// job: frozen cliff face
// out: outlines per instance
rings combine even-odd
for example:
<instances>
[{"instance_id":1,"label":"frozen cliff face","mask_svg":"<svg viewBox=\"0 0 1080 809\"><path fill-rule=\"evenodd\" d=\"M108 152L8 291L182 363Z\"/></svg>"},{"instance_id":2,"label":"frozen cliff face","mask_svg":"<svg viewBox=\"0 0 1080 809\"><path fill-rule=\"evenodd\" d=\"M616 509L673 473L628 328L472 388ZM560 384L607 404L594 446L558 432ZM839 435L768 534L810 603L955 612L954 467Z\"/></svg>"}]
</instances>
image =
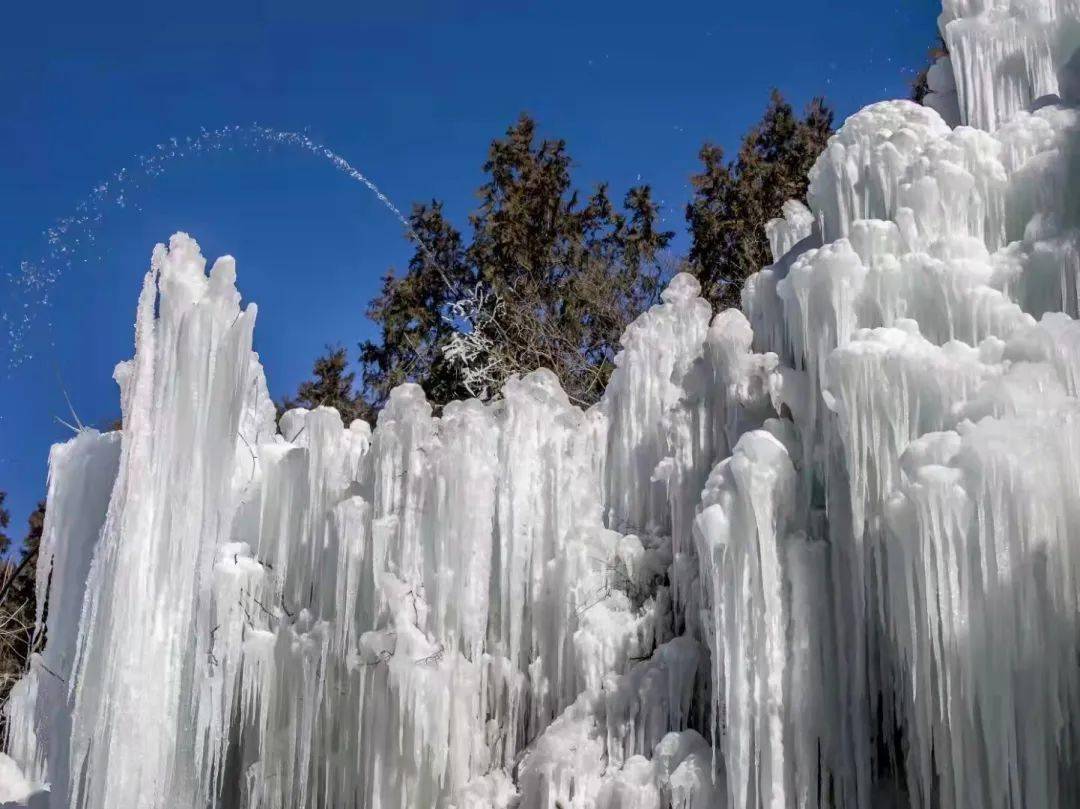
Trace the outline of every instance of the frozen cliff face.
<instances>
[{"instance_id":1,"label":"frozen cliff face","mask_svg":"<svg viewBox=\"0 0 1080 809\"><path fill-rule=\"evenodd\" d=\"M418 386L395 389L375 428L326 408L275 415L252 343L255 307L241 308L232 259L220 259L207 274L196 242L181 233L155 251L138 306L134 359L117 367L125 423L122 433L85 432L53 450L38 583L50 605L37 619L48 640L6 707L10 730L0 772L18 773L17 798L46 782L55 809L255 809L454 807L458 809L804 809L1072 807L1080 790L1080 247L1074 47L1080 12L1074 1L946 2L941 19L951 56L934 70L928 106L883 101L850 117L812 169L808 206L793 201L766 229L775 260L745 285L742 311L710 312L693 277L676 276L657 305L628 327L610 386L599 404L583 413L544 369L508 382L499 401L451 403L437 417Z\"/></svg>"}]
</instances>

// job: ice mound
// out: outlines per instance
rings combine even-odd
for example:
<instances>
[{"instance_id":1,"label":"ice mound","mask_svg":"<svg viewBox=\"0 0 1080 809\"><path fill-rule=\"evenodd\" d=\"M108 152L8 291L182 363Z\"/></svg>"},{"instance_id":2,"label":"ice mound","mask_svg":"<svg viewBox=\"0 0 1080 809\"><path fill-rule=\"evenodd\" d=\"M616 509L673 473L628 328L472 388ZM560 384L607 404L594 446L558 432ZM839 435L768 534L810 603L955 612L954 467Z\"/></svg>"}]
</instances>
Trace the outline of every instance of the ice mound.
<instances>
[{"instance_id":1,"label":"ice mound","mask_svg":"<svg viewBox=\"0 0 1080 809\"><path fill-rule=\"evenodd\" d=\"M879 806L1068 809L1080 792L1080 227L1076 50L1080 20L1077 0L947 0L940 22L951 52L931 73L928 106L899 101L871 105L847 120L812 170L808 206L792 202L766 230L775 261L747 282L742 309L713 314L690 275L674 277L659 303L627 328L608 391L588 412L573 406L548 370L509 380L499 401L452 403L437 418L418 386L398 387L375 424L343 424L333 409L291 410L277 423L252 338L256 307L241 308L233 260L220 258L208 273L196 242L181 233L155 250L138 305L134 358L118 366L123 432L84 432L53 451L37 586L51 595L37 625L48 641L12 694L0 777L49 786L55 809L294 809L440 807L463 809L869 809Z\"/></svg>"},{"instance_id":2,"label":"ice mound","mask_svg":"<svg viewBox=\"0 0 1080 809\"><path fill-rule=\"evenodd\" d=\"M47 794L40 784L28 779L13 759L6 754L0 753L0 807L8 807L41 806L43 800L47 798Z\"/></svg>"}]
</instances>

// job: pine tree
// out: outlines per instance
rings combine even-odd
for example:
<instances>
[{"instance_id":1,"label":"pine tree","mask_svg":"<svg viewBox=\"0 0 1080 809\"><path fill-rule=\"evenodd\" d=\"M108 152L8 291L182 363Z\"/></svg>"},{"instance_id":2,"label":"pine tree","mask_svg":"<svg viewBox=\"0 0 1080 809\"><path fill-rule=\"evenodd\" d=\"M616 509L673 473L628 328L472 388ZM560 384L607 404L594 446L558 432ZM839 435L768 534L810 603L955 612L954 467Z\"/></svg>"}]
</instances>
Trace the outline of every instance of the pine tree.
<instances>
[{"instance_id":1,"label":"pine tree","mask_svg":"<svg viewBox=\"0 0 1080 809\"><path fill-rule=\"evenodd\" d=\"M10 524L10 513L4 506L7 496L6 491L0 491L0 555L6 555L10 547L10 539L4 531Z\"/></svg>"},{"instance_id":2,"label":"pine tree","mask_svg":"<svg viewBox=\"0 0 1080 809\"><path fill-rule=\"evenodd\" d=\"M580 192L573 188L565 141L536 139L536 124L524 115L507 132L505 139L493 141L484 168L490 179L480 190L481 205L471 218L475 235L467 256L503 311L482 322L494 350L492 384L496 389L512 374L547 366L557 374L571 399L585 406L597 400L607 381L622 330L641 310L656 299L661 272L657 259L674 234L658 228L659 210L647 185L629 190L624 200L625 214L614 208L606 184L600 184L582 205Z\"/></svg>"},{"instance_id":3,"label":"pine tree","mask_svg":"<svg viewBox=\"0 0 1080 809\"><path fill-rule=\"evenodd\" d=\"M694 197L687 207L686 216L692 240L689 260L702 285L703 293L715 306L738 306L742 285L748 277L771 261L764 228L768 221L780 215L783 203L790 199L804 200L808 186L808 172L831 136L833 115L821 98L813 99L800 119L778 91L774 90L763 119L744 136L737 158L725 164L723 149L707 142L700 151L703 170L692 178Z\"/></svg>"},{"instance_id":4,"label":"pine tree","mask_svg":"<svg viewBox=\"0 0 1080 809\"><path fill-rule=\"evenodd\" d=\"M320 359L315 378L302 386L295 400L302 404L330 404L368 416L384 403L392 388L407 381L420 383L436 407L454 399L497 394L507 377L543 366L555 371L571 399L585 406L599 399L610 375L620 336L628 323L656 299L662 283L671 272L663 252L674 234L660 229L661 213L647 185L630 189L618 208L602 183L586 197L572 185L570 158L564 140L538 139L535 121L524 115L489 147L477 209L469 218L473 236L469 242L446 217L440 201L414 206L409 222L416 247L405 274L388 273L366 314L380 328L378 337L361 344L362 394L356 394L345 354L339 350ZM770 260L764 227L788 199L805 199L809 171L832 133L832 114L821 99L814 99L800 118L775 90L762 120L746 134L736 159L728 163L721 148L705 143L700 153L703 170L693 177L694 196L685 213L693 242L685 267L699 276L706 296L717 306L738 305L742 283Z\"/></svg>"},{"instance_id":5,"label":"pine tree","mask_svg":"<svg viewBox=\"0 0 1080 809\"><path fill-rule=\"evenodd\" d=\"M278 407L281 412L296 407L312 409L321 406L335 407L346 426L358 418L370 420L372 416L369 405L355 390L355 373L348 370L348 360L345 348L327 346L327 353L317 359L313 367L313 379L301 383L295 396L284 400Z\"/></svg>"},{"instance_id":6,"label":"pine tree","mask_svg":"<svg viewBox=\"0 0 1080 809\"><path fill-rule=\"evenodd\" d=\"M416 248L406 273L399 277L390 272L384 277L381 293L368 305L367 316L380 328L380 338L361 343L360 359L363 365L363 382L366 401L379 408L394 387L408 381L421 382L431 400L441 403L466 396L459 373L441 351L453 332L451 305L470 290L476 280L473 271L466 265L461 234L444 218L442 202L433 201L426 205L415 205L409 219Z\"/></svg>"},{"instance_id":7,"label":"pine tree","mask_svg":"<svg viewBox=\"0 0 1080 809\"><path fill-rule=\"evenodd\" d=\"M35 589L36 571L35 564L41 541L45 514L45 503L40 501L29 517L27 533L23 541L18 564L7 562L0 580L0 706L6 701L11 688L26 669L34 640L33 631L37 605ZM0 524L7 526L9 518L8 512L0 508ZM0 713L0 737L4 732L2 712ZM0 504L5 499L0 492Z\"/></svg>"},{"instance_id":8,"label":"pine tree","mask_svg":"<svg viewBox=\"0 0 1080 809\"><path fill-rule=\"evenodd\" d=\"M38 554L43 531L46 505L45 501L39 501L27 520L27 532L23 539L20 562L22 569L13 586L15 603L30 603L29 613L33 615L35 598L36 559Z\"/></svg>"},{"instance_id":9,"label":"pine tree","mask_svg":"<svg viewBox=\"0 0 1080 809\"><path fill-rule=\"evenodd\" d=\"M622 212L615 208L603 183L584 201L572 184L570 159L564 140L537 140L535 121L524 115L500 138L492 142L483 169L488 178L479 190L480 205L470 217L472 241L466 246L460 233L445 219L440 202L415 207L409 221L419 244L405 276L387 275L379 296L369 305L368 316L380 326L380 340L361 345L365 399L379 406L393 387L406 381L420 382L432 402L441 405L453 399L495 394L510 375L546 366L556 373L572 399L584 405L596 401L605 386L622 331L632 318L657 298L662 270L658 258L674 234L659 228L660 210L646 185L628 191Z\"/></svg>"}]
</instances>

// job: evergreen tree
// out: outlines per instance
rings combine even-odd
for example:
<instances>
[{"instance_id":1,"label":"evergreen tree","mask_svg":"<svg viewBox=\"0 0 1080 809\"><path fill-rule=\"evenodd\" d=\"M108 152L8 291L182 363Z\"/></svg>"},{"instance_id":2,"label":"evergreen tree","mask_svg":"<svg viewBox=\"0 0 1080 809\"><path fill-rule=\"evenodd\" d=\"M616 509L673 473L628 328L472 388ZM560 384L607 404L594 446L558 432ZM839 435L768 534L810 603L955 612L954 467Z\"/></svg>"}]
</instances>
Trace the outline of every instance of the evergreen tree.
<instances>
[{"instance_id":1,"label":"evergreen tree","mask_svg":"<svg viewBox=\"0 0 1080 809\"><path fill-rule=\"evenodd\" d=\"M370 408L364 399L355 390L355 373L348 370L348 359L344 348L327 346L327 353L316 360L313 367L313 379L301 383L294 397L285 399L278 407L281 412L296 407L312 409L322 406L336 407L346 426L357 418L372 419Z\"/></svg>"},{"instance_id":2,"label":"evergreen tree","mask_svg":"<svg viewBox=\"0 0 1080 809\"><path fill-rule=\"evenodd\" d=\"M29 516L27 522L27 532L23 539L20 563L22 568L12 588L15 603L30 603L29 614L33 615L36 601L35 596L36 560L39 549L43 531L46 505L45 501L39 501L34 510Z\"/></svg>"},{"instance_id":3,"label":"evergreen tree","mask_svg":"<svg viewBox=\"0 0 1080 809\"><path fill-rule=\"evenodd\" d=\"M368 305L367 316L380 328L380 339L362 342L360 352L366 401L379 408L394 387L408 381L420 382L431 400L442 403L468 395L461 384L460 375L444 355L442 349L454 331L450 306L471 288L477 279L466 261L461 234L444 218L442 202L433 201L425 205L415 205L409 219L417 246L406 273L398 278L391 270L384 278L381 293Z\"/></svg>"},{"instance_id":4,"label":"evergreen tree","mask_svg":"<svg viewBox=\"0 0 1080 809\"><path fill-rule=\"evenodd\" d=\"M474 318L471 326L487 332L490 385L497 390L509 375L547 366L557 374L571 399L585 406L597 400L605 387L623 328L655 299L660 285L658 256L674 234L658 229L659 210L647 185L631 189L624 199L625 214L615 209L605 184L599 185L583 204L570 176L571 161L564 140L536 140L536 124L524 115L507 132L505 138L492 142L484 169L490 179L480 188L481 207L470 217L474 235L467 257L490 294L489 306L501 306L500 312Z\"/></svg>"},{"instance_id":5,"label":"evergreen tree","mask_svg":"<svg viewBox=\"0 0 1080 809\"><path fill-rule=\"evenodd\" d=\"M34 642L33 631L37 603L35 595L36 561L44 526L45 503L40 501L29 517L27 533L23 541L18 564L10 561L5 564L3 574L0 578L0 705L6 701L11 688L25 670ZM9 514L0 508L0 524L7 525ZM4 731L4 719L0 712L0 736Z\"/></svg>"},{"instance_id":6,"label":"evergreen tree","mask_svg":"<svg viewBox=\"0 0 1080 809\"><path fill-rule=\"evenodd\" d=\"M346 357L340 350L320 359L315 379L302 385L295 400L302 404L324 403L368 416L384 403L391 389L407 380L421 384L436 407L454 399L497 394L507 377L543 366L554 371L572 400L585 406L598 400L610 375L620 336L628 323L655 300L669 272L663 252L674 234L660 228L661 212L647 185L630 188L619 207L611 199L608 187L601 183L587 197L573 186L569 153L562 139L538 139L534 120L524 115L489 147L477 209L470 215L471 241L449 222L439 201L414 206L409 221L416 249L404 274L388 273L366 314L379 328L379 337L361 344L362 394L356 394ZM694 197L685 210L693 244L685 267L698 275L709 301L722 306L737 304L744 279L770 261L764 225L779 214L785 200L806 198L808 172L832 133L832 114L821 99L814 99L800 118L776 91L761 121L745 136L735 161L726 162L722 149L708 143L701 149L702 171L693 177Z\"/></svg>"},{"instance_id":7,"label":"evergreen tree","mask_svg":"<svg viewBox=\"0 0 1080 809\"><path fill-rule=\"evenodd\" d=\"M4 531L8 526L10 522L10 513L4 506L7 495L5 491L0 491L0 555L6 555L10 547L10 539Z\"/></svg>"},{"instance_id":8,"label":"evergreen tree","mask_svg":"<svg viewBox=\"0 0 1080 809\"><path fill-rule=\"evenodd\" d=\"M771 262L764 224L780 215L783 203L790 199L805 200L808 183L807 175L832 133L833 115L821 98L813 99L800 119L778 91L774 90L768 107L761 121L744 136L737 158L725 163L723 149L707 142L700 151L703 170L692 178L694 197L685 210L692 241L689 259L702 284L703 293L715 306L738 306L742 286L746 278Z\"/></svg>"},{"instance_id":9,"label":"evergreen tree","mask_svg":"<svg viewBox=\"0 0 1080 809\"><path fill-rule=\"evenodd\" d=\"M618 211L602 183L584 202L572 184L570 159L564 140L537 140L535 121L524 115L500 138L492 142L483 169L488 178L479 190L480 205L470 217L473 238L467 246L458 230L446 220L440 202L415 207L409 220L418 246L404 276L386 275L380 294L369 304L368 315L380 328L380 339L361 344L365 400L381 406L392 388L406 381L419 382L437 406L454 399L496 393L509 376L545 366L556 372L572 400L588 405L598 398L611 372L620 334L631 319L656 299L662 273L659 257L674 234L659 228L660 211L647 186L632 188Z\"/></svg>"}]
</instances>

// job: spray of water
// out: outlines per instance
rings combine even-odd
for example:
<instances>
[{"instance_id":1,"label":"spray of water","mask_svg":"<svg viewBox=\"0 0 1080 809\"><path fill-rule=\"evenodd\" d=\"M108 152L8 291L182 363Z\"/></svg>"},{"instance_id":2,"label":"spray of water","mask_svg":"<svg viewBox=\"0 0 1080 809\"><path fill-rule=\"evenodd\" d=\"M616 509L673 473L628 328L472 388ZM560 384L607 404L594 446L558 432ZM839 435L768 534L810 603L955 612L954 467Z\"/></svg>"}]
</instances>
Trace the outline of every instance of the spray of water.
<instances>
[{"instance_id":1,"label":"spray of water","mask_svg":"<svg viewBox=\"0 0 1080 809\"><path fill-rule=\"evenodd\" d=\"M45 231L46 249L38 260L23 260L17 271L8 273L11 303L0 314L0 325L8 334L8 369L12 370L33 357L26 349L26 340L34 322L50 305L50 295L55 285L76 263L88 263L100 228L109 209L129 207L141 210L135 198L145 183L165 173L174 163L197 155L239 149L263 151L284 147L312 155L328 162L338 171L371 191L405 228L409 236L433 263L438 266L434 256L412 228L403 213L376 184L335 151L302 132L282 131L257 124L228 126L213 130L202 129L197 136L175 137L136 157L130 165L115 172L105 181L97 185L85 199L77 205L73 214L57 221Z\"/></svg>"}]
</instances>

